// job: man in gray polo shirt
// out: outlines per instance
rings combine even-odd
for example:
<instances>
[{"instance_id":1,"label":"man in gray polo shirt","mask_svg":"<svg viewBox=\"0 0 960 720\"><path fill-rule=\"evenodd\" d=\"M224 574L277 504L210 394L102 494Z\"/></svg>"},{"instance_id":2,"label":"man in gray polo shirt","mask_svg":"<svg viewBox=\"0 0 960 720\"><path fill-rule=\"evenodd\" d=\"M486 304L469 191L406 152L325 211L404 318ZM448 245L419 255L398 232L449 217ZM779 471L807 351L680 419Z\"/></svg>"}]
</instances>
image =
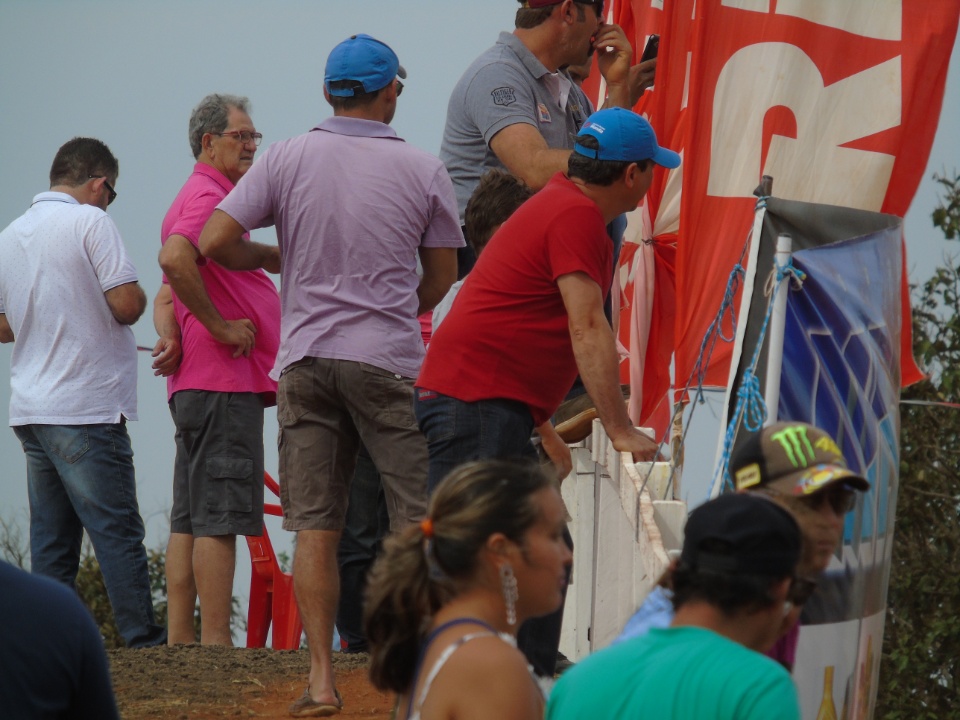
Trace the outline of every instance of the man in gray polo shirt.
<instances>
[{"instance_id":1,"label":"man in gray polo shirt","mask_svg":"<svg viewBox=\"0 0 960 720\"><path fill-rule=\"evenodd\" d=\"M620 26L602 23L604 0L589 2L573 0L525 0L517 12L514 33L502 32L495 45L474 61L461 78L450 97L440 155L454 183L461 222L466 204L483 174L491 168L504 168L538 191L557 172L565 172L576 134L592 110L589 100L563 69L567 66L587 63L595 49L608 94L605 106L631 107L630 76L632 49Z\"/></svg>"},{"instance_id":2,"label":"man in gray polo shirt","mask_svg":"<svg viewBox=\"0 0 960 720\"><path fill-rule=\"evenodd\" d=\"M482 175L491 168L505 169L538 191L558 172L565 172L577 133L593 109L589 100L564 70L567 66L588 64L594 51L598 53L598 66L607 88L606 107L631 107L631 46L620 26L603 23L604 0L521 0L513 33L502 32L495 45L475 60L460 79L450 97L440 155L454 185L462 225L466 206ZM539 675L551 676L555 668L563 608L554 614L525 623L519 637L521 648ZM463 277L472 267L476 257L462 249L458 254L458 276Z\"/></svg>"}]
</instances>

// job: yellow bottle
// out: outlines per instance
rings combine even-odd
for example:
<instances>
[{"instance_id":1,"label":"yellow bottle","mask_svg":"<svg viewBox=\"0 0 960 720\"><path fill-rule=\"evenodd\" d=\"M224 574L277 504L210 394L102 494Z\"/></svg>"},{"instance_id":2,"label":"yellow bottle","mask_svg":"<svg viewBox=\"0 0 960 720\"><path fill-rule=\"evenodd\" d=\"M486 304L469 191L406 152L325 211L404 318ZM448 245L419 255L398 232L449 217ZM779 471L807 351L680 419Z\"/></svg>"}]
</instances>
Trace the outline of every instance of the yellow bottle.
<instances>
[{"instance_id":1,"label":"yellow bottle","mask_svg":"<svg viewBox=\"0 0 960 720\"><path fill-rule=\"evenodd\" d=\"M833 698L833 688L834 666L826 666L824 674L824 692L820 707L816 716L817 720L838 720L836 709Z\"/></svg>"}]
</instances>

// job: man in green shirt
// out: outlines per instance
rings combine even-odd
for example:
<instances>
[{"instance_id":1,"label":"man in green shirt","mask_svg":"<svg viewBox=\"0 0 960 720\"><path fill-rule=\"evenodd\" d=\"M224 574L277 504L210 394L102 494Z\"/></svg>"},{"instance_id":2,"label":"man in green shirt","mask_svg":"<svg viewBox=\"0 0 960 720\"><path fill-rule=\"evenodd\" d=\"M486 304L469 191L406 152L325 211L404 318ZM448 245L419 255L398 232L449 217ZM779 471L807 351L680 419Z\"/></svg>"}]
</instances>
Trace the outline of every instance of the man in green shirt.
<instances>
[{"instance_id":1,"label":"man in green shirt","mask_svg":"<svg viewBox=\"0 0 960 720\"><path fill-rule=\"evenodd\" d=\"M799 720L798 698L789 673L775 661L762 655L781 635L795 593L801 589L794 576L801 549L800 531L792 514L768 499L752 495L730 494L704 504L691 513L679 565L674 574L673 602L677 612L671 625L598 652L567 671L557 683L548 703L546 720L645 718L680 720Z\"/></svg>"}]
</instances>

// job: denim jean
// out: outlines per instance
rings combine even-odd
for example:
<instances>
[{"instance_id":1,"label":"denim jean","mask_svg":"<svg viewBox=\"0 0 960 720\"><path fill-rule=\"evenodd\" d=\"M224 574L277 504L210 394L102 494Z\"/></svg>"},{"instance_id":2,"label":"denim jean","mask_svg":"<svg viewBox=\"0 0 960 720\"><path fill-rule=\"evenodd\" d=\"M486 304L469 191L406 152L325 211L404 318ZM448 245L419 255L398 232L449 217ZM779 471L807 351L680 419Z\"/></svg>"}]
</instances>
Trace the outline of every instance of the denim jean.
<instances>
[{"instance_id":1,"label":"denim jean","mask_svg":"<svg viewBox=\"0 0 960 720\"><path fill-rule=\"evenodd\" d=\"M429 453L428 496L432 494L442 479L458 466L472 460L519 457L537 460L537 454L530 440L534 428L533 419L527 406L522 402L503 399L495 399L467 402L431 391L416 388L414 408L419 426L427 439Z\"/></svg>"},{"instance_id":2,"label":"denim jean","mask_svg":"<svg viewBox=\"0 0 960 720\"><path fill-rule=\"evenodd\" d=\"M102 572L118 629L128 647L145 647L166 642L166 630L155 622L144 544L144 525L138 509L131 443L124 423L84 425L26 425L13 427L26 453L30 524L31 570L75 588L83 531L87 531Z\"/></svg>"},{"instance_id":3,"label":"denim jean","mask_svg":"<svg viewBox=\"0 0 960 720\"><path fill-rule=\"evenodd\" d=\"M340 593L336 618L336 625L341 638L341 649L350 652L366 652L367 645L362 626L363 602L368 573L379 552L383 539L389 531L389 518L384 491L379 473L365 446L361 443L355 472L351 482L345 525L339 542L337 554L340 578Z\"/></svg>"},{"instance_id":4,"label":"denim jean","mask_svg":"<svg viewBox=\"0 0 960 720\"><path fill-rule=\"evenodd\" d=\"M500 399L466 402L431 391L417 388L415 396L415 411L419 425L427 438L430 455L430 468L428 474L428 491L431 495L439 483L451 470L466 462L481 459L521 457L536 460L538 456L530 440L534 425L532 417L526 405L516 401ZM563 610L562 606L550 615L526 620L518 634L518 646L539 676L552 677L556 666ZM565 529L564 540L571 549L573 540Z\"/></svg>"}]
</instances>

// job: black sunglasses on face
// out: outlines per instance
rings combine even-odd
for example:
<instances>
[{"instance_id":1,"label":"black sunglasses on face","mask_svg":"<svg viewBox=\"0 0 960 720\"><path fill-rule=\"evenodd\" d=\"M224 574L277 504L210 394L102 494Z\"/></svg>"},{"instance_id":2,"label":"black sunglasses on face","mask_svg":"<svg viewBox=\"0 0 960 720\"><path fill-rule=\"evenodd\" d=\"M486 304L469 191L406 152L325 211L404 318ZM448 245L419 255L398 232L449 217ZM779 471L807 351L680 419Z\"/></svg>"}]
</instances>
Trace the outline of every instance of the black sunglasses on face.
<instances>
[{"instance_id":1,"label":"black sunglasses on face","mask_svg":"<svg viewBox=\"0 0 960 720\"><path fill-rule=\"evenodd\" d=\"M117 193L109 182L105 176L100 176L88 175L88 179L104 179L104 185L108 191L108 207L117 197Z\"/></svg>"},{"instance_id":2,"label":"black sunglasses on face","mask_svg":"<svg viewBox=\"0 0 960 720\"><path fill-rule=\"evenodd\" d=\"M797 607L806 603L815 591L817 587L817 582L808 578L796 577L792 580L787 599Z\"/></svg>"},{"instance_id":3,"label":"black sunglasses on face","mask_svg":"<svg viewBox=\"0 0 960 720\"><path fill-rule=\"evenodd\" d=\"M808 496L798 497L798 501L817 511L821 510L827 503L834 513L840 516L845 515L853 509L856 503L856 491L844 485L836 485Z\"/></svg>"}]
</instances>

